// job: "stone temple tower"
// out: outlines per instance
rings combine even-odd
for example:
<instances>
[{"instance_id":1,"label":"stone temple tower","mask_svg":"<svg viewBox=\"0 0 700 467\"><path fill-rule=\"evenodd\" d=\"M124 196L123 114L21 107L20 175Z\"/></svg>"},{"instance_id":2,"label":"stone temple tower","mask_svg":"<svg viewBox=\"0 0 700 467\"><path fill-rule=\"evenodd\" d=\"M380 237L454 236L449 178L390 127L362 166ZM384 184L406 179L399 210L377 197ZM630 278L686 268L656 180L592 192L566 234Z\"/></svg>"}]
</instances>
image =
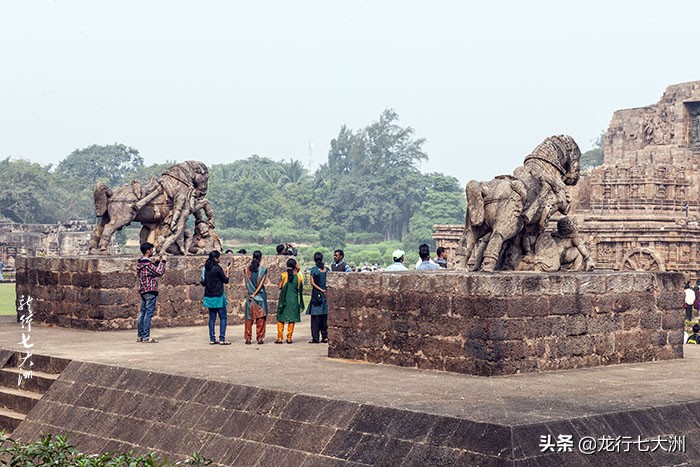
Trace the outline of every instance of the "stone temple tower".
<instances>
[{"instance_id":1,"label":"stone temple tower","mask_svg":"<svg viewBox=\"0 0 700 467\"><path fill-rule=\"evenodd\" d=\"M571 193L573 201L571 212L578 222L580 231L586 239L598 268L621 270L671 270L688 272L694 276L700 267L700 81L670 85L656 104L615 112L604 138L604 164L584 174Z\"/></svg>"}]
</instances>

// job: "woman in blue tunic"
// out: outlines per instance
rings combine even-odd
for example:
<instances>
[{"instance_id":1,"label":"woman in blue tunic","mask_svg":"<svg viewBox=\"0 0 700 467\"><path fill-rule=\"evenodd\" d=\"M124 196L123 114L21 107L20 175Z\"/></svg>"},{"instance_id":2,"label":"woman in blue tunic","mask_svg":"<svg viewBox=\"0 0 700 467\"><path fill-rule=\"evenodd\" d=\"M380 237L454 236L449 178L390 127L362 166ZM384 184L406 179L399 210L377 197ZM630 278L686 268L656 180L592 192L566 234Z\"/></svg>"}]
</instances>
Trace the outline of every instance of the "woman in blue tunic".
<instances>
[{"instance_id":1,"label":"woman in blue tunic","mask_svg":"<svg viewBox=\"0 0 700 467\"><path fill-rule=\"evenodd\" d=\"M266 320L268 313L268 307L265 287L264 285L267 279L267 269L261 265L261 261L262 255L261 251L257 250L253 252L251 264L245 268L244 275L245 286L247 290L247 298L245 308L245 319L244 332L245 344L252 344L252 327L254 320L256 327L256 338L258 344L263 344L265 335L266 325Z\"/></svg>"},{"instance_id":2,"label":"woman in blue tunic","mask_svg":"<svg viewBox=\"0 0 700 467\"><path fill-rule=\"evenodd\" d=\"M323 261L323 255L319 252L314 253L314 262L317 264L309 270L312 292L311 299L305 314L311 315L311 334L312 338L308 343L327 343L327 321L328 311L326 295L326 282L327 270Z\"/></svg>"}]
</instances>

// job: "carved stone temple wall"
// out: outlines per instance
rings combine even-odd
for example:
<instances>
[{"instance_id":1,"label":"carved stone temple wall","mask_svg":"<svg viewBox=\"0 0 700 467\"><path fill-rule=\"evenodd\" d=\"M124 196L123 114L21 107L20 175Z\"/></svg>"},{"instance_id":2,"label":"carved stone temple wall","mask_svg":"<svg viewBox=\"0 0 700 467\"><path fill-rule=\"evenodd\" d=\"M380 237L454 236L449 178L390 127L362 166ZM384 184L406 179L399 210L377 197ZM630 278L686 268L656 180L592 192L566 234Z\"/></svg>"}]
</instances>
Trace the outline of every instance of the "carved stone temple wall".
<instances>
[{"instance_id":1,"label":"carved stone temple wall","mask_svg":"<svg viewBox=\"0 0 700 467\"><path fill-rule=\"evenodd\" d=\"M72 220L49 224L21 224L9 222L0 222L0 257L6 264L10 261L14 262L15 258L19 255L38 256L47 256L80 255L87 254L92 229L92 225L83 220ZM110 247L110 252L115 252L116 245Z\"/></svg>"},{"instance_id":2,"label":"carved stone temple wall","mask_svg":"<svg viewBox=\"0 0 700 467\"><path fill-rule=\"evenodd\" d=\"M580 233L586 240L597 268L618 270L679 271L696 278L700 266L700 80L669 86L657 103L643 107L615 111L604 139L604 164L583 174L578 184L570 189L573 204L569 215L577 220ZM463 226L437 226L434 235L437 245L451 249L455 247Z\"/></svg>"},{"instance_id":3,"label":"carved stone temple wall","mask_svg":"<svg viewBox=\"0 0 700 467\"><path fill-rule=\"evenodd\" d=\"M571 209L590 247L592 255L598 267L618 270L681 271L695 276L700 267L700 225L699 221L700 199L700 90L700 81L669 86L657 104L615 112L604 138L604 164L586 173L572 192L573 205Z\"/></svg>"}]
</instances>

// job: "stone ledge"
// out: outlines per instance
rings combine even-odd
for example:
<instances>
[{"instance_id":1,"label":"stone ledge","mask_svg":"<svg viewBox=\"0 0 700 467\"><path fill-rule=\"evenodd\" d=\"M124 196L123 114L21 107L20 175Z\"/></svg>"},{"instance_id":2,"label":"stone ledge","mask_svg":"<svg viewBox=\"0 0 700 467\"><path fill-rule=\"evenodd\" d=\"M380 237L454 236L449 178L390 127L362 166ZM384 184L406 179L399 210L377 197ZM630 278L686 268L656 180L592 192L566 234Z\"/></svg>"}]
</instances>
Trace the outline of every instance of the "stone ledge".
<instances>
[{"instance_id":1,"label":"stone ledge","mask_svg":"<svg viewBox=\"0 0 700 467\"><path fill-rule=\"evenodd\" d=\"M66 327L95 330L134 329L140 304L135 270L136 258L120 256L114 257L83 256L54 258L40 257L20 257L16 259L17 274L16 297L31 296L34 321ZM199 283L200 271L206 260L206 256L171 256L168 260L166 272L159 280L160 293L152 323L154 327L188 326L206 324L209 313L202 306L203 288ZM224 255L223 264L232 263L233 267L229 284L226 289L228 301L228 321L230 325L241 324L244 319L245 294L243 269L250 263L250 256L234 255ZM270 270L266 287L270 314L275 315L278 292L276 285L288 256L265 256L262 261Z\"/></svg>"},{"instance_id":2,"label":"stone ledge","mask_svg":"<svg viewBox=\"0 0 700 467\"><path fill-rule=\"evenodd\" d=\"M13 433L14 439L29 441L43 434L70 434L70 442L83 452L93 453L111 450L133 450L138 454L153 452L167 456L172 463L197 452L214 461L215 465L313 465L336 466L379 465L482 465L501 466L526 465L676 465L688 463L697 453L691 442L688 452L598 452L584 457L574 446L573 452L541 452L541 436L571 435L575 444L583 437L640 437L648 439L671 434L693 440L700 430L693 417L700 402L680 403L536 423L503 425L294 393L165 374L73 361L58 380ZM166 394L157 388L170 388Z\"/></svg>"}]
</instances>

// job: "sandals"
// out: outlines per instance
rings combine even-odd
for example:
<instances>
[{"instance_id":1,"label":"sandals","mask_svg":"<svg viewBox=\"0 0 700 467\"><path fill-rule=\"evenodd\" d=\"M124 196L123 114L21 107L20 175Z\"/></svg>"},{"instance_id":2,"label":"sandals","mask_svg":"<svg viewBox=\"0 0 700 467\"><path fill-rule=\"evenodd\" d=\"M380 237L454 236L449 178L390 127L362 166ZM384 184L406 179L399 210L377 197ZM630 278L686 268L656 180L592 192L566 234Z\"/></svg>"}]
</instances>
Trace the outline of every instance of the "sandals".
<instances>
[{"instance_id":1,"label":"sandals","mask_svg":"<svg viewBox=\"0 0 700 467\"><path fill-rule=\"evenodd\" d=\"M209 345L216 345L220 343L217 341L211 341L210 340Z\"/></svg>"}]
</instances>

